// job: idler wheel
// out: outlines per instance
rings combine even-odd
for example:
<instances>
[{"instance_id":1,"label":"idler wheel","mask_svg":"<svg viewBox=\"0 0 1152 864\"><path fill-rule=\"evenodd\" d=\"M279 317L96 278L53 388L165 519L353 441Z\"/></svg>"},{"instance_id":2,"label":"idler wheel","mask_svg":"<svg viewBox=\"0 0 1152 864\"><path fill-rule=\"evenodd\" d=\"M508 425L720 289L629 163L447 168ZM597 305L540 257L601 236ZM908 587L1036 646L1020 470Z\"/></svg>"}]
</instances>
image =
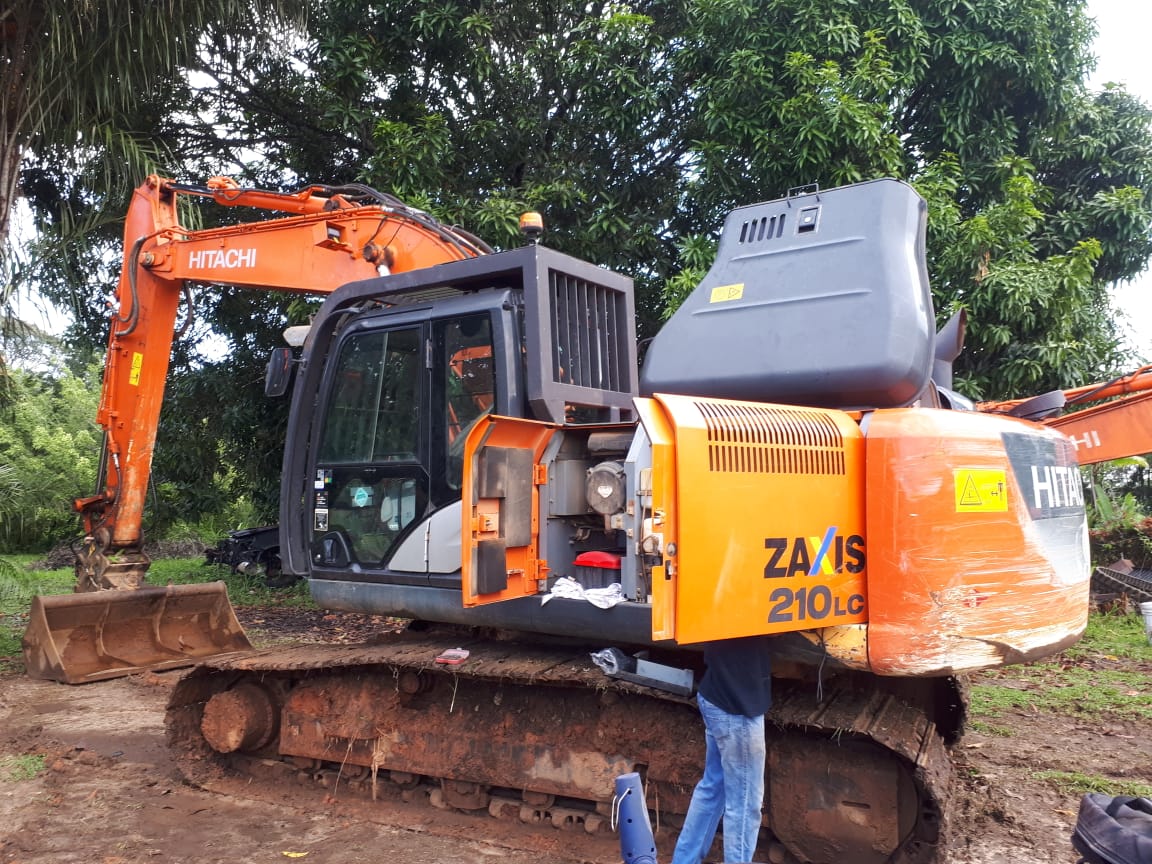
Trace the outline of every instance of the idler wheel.
<instances>
[{"instance_id":1,"label":"idler wheel","mask_svg":"<svg viewBox=\"0 0 1152 864\"><path fill-rule=\"evenodd\" d=\"M242 682L233 688L213 695L205 705L200 727L205 739L215 752L226 753L259 749L271 741L278 731L279 723L279 708L271 694L259 685L249 682Z\"/></svg>"}]
</instances>

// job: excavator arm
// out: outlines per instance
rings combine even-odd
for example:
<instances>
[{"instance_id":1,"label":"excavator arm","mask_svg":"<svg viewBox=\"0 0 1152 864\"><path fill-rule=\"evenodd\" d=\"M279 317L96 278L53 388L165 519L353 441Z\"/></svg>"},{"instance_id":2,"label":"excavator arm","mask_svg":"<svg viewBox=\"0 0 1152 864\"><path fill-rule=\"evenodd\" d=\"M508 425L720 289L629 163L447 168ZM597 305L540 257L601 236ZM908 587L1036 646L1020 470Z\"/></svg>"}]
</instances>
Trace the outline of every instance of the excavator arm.
<instances>
[{"instance_id":1,"label":"excavator arm","mask_svg":"<svg viewBox=\"0 0 1152 864\"><path fill-rule=\"evenodd\" d=\"M29 675L70 683L90 682L140 671L175 668L251 647L220 583L148 587L143 584L150 562L143 551L141 524L179 304L188 283L222 284L266 291L326 294L349 282L478 256L492 250L467 233L447 227L392 197L361 186L313 186L291 194L241 188L226 178L214 178L205 186L189 186L152 176L134 192L126 219L123 263L110 330L102 391L97 418L105 433L95 495L74 502L84 522L85 538L76 560L76 594L33 598L22 647ZM190 230L180 226L178 202L181 195L212 198L218 205L255 207L289 215L212 229Z\"/></svg>"},{"instance_id":2,"label":"excavator arm","mask_svg":"<svg viewBox=\"0 0 1152 864\"><path fill-rule=\"evenodd\" d=\"M982 403L978 406L980 410L996 413L1027 413L1030 405L1037 405L1049 415L1039 418L1044 424L1061 431L1071 439L1076 447L1077 460L1082 465L1094 464L1140 454L1152 453L1152 365L1147 365L1109 381L1056 392L1032 399Z\"/></svg>"},{"instance_id":3,"label":"excavator arm","mask_svg":"<svg viewBox=\"0 0 1152 864\"><path fill-rule=\"evenodd\" d=\"M97 420L106 433L96 494L75 501L75 509L82 514L86 538L77 560L77 591L139 587L150 564L142 551L141 523L180 298L189 282L228 285L267 291L326 294L349 282L377 276L381 272L401 272L472 257L491 250L466 232L448 228L394 198L362 186L329 187L313 186L292 194L241 188L227 178L214 178L205 186L190 186L152 176L135 191L126 217L123 264L111 326ZM206 197L223 206L245 206L291 214L283 217L202 230L186 230L179 223L178 202L180 195Z\"/></svg>"}]
</instances>

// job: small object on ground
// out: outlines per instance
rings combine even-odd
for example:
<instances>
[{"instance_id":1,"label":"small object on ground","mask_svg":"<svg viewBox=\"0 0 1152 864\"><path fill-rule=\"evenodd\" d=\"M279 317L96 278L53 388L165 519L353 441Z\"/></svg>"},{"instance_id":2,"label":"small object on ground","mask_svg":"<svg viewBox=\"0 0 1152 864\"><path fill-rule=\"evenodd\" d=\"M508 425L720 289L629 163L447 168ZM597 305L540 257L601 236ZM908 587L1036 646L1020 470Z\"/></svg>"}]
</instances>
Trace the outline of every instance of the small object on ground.
<instances>
[{"instance_id":1,"label":"small object on ground","mask_svg":"<svg viewBox=\"0 0 1152 864\"><path fill-rule=\"evenodd\" d=\"M444 650L440 655L436 657L435 662L444 665L458 665L464 662L468 657L470 653L467 649L457 648Z\"/></svg>"}]
</instances>

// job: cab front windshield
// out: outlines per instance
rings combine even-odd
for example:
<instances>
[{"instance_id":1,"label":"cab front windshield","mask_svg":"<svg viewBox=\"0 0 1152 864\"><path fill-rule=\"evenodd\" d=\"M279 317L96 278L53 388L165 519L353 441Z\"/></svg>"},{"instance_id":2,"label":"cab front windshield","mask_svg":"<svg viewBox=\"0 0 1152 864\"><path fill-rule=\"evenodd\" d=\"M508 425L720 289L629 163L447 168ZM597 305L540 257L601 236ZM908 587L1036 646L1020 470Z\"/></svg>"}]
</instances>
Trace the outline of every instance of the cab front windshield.
<instances>
[{"instance_id":1,"label":"cab front windshield","mask_svg":"<svg viewBox=\"0 0 1152 864\"><path fill-rule=\"evenodd\" d=\"M384 564L409 527L431 510L459 497L463 465L463 443L475 422L492 410L496 398L490 319L485 313L394 329L353 333L342 341L321 430L312 495L313 542L331 551L335 534L350 554L348 563Z\"/></svg>"}]
</instances>

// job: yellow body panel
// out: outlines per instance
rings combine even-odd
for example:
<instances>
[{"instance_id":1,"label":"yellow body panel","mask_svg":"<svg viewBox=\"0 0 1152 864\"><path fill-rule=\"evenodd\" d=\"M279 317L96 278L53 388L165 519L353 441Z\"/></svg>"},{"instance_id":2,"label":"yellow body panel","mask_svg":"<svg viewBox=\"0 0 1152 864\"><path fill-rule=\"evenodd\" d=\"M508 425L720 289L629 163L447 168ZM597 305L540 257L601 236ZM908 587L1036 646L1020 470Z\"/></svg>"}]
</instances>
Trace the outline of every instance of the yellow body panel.
<instances>
[{"instance_id":1,"label":"yellow body panel","mask_svg":"<svg viewBox=\"0 0 1152 864\"><path fill-rule=\"evenodd\" d=\"M654 497L658 509L675 515L674 531L664 531L665 578L653 580L654 625L672 610L675 640L686 643L865 622L866 562L864 511L864 438L856 423L844 412L657 394L653 400L638 400L643 418L661 412L673 438L675 478ZM654 475L667 475L657 467L657 447L668 450L670 443L653 440ZM658 424L645 420L650 435Z\"/></svg>"}]
</instances>

